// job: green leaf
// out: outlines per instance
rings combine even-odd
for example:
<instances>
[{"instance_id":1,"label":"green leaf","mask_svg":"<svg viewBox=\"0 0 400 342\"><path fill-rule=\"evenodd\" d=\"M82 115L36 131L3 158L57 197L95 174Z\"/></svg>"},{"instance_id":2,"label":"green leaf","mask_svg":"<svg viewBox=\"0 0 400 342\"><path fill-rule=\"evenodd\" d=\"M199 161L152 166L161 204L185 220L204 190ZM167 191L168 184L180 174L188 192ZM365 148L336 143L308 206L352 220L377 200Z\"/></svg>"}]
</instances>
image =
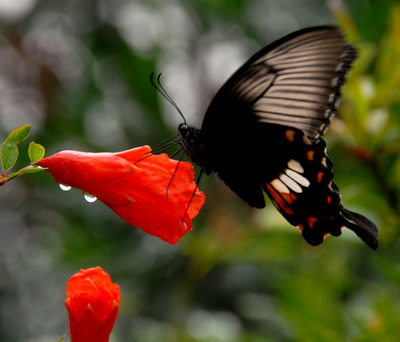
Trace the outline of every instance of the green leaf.
<instances>
[{"instance_id":1,"label":"green leaf","mask_svg":"<svg viewBox=\"0 0 400 342\"><path fill-rule=\"evenodd\" d=\"M13 143L13 144L17 144L21 142L27 138L28 136L32 125L30 124L29 124L17 128L11 132L8 136L5 141L9 141Z\"/></svg>"},{"instance_id":2,"label":"green leaf","mask_svg":"<svg viewBox=\"0 0 400 342\"><path fill-rule=\"evenodd\" d=\"M28 150L28 154L30 159L32 163L36 163L42 159L45 153L45 149L43 146L32 141L29 146Z\"/></svg>"},{"instance_id":3,"label":"green leaf","mask_svg":"<svg viewBox=\"0 0 400 342\"><path fill-rule=\"evenodd\" d=\"M13 144L6 140L1 146L0 150L1 156L1 160L2 168L4 173L6 172L13 167L17 160L19 152L16 144Z\"/></svg>"},{"instance_id":4,"label":"green leaf","mask_svg":"<svg viewBox=\"0 0 400 342\"><path fill-rule=\"evenodd\" d=\"M0 149L1 161L3 173L5 173L14 166L18 158L19 152L18 154L18 149L17 145L21 142L26 139L29 134L31 127L30 123L29 125L25 125L18 128L11 132L1 145Z\"/></svg>"}]
</instances>

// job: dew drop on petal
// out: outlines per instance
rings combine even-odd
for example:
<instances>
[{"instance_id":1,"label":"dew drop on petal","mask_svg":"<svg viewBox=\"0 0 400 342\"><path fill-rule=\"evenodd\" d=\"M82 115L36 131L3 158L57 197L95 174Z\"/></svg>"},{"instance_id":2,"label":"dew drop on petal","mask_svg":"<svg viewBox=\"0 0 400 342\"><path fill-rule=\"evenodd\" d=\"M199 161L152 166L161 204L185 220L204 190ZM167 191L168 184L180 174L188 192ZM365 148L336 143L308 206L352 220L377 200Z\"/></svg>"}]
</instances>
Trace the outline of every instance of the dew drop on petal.
<instances>
[{"instance_id":1,"label":"dew drop on petal","mask_svg":"<svg viewBox=\"0 0 400 342\"><path fill-rule=\"evenodd\" d=\"M85 192L84 193L84 197L87 202L92 203L96 201L97 199L98 198L89 193Z\"/></svg>"},{"instance_id":2,"label":"dew drop on petal","mask_svg":"<svg viewBox=\"0 0 400 342\"><path fill-rule=\"evenodd\" d=\"M72 187L67 185L61 184L59 184L59 187L64 191L69 191L71 188Z\"/></svg>"}]
</instances>

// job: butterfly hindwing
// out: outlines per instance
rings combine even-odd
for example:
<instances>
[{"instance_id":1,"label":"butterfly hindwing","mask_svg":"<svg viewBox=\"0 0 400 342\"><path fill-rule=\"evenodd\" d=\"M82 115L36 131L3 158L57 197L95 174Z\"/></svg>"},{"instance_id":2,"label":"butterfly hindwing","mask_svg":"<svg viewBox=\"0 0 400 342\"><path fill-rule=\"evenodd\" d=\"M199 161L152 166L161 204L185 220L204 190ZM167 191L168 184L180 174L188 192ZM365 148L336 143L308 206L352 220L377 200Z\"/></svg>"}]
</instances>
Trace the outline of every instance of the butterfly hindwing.
<instances>
[{"instance_id":1,"label":"butterfly hindwing","mask_svg":"<svg viewBox=\"0 0 400 342\"><path fill-rule=\"evenodd\" d=\"M326 154L326 145L324 140L320 138L317 142L312 142L300 131L288 127L283 133L285 140L294 145L280 152L286 155L287 164L271 179L269 175L266 181L262 182L263 188L279 211L291 224L300 228L306 241L312 245L319 245L329 233L334 236L340 236L342 229L346 227L352 230L372 248L377 249L377 230L374 224L362 215L350 212L341 203L339 189L333 181L333 164Z\"/></svg>"}]
</instances>

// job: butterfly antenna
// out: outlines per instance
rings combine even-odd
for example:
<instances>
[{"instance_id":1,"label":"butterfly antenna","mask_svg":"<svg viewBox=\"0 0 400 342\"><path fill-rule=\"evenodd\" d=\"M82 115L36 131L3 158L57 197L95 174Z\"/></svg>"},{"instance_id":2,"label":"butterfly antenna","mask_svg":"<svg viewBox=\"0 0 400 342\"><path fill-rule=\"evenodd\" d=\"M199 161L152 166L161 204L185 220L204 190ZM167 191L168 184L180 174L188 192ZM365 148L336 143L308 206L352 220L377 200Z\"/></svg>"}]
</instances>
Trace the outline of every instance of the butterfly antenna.
<instances>
[{"instance_id":1,"label":"butterfly antenna","mask_svg":"<svg viewBox=\"0 0 400 342\"><path fill-rule=\"evenodd\" d=\"M176 103L171 97L162 85L161 82L161 73L159 73L156 79L154 73L151 73L150 77L150 81L154 88L171 104L177 111L183 119L184 123L185 124L186 124L186 120L183 114L180 109Z\"/></svg>"}]
</instances>

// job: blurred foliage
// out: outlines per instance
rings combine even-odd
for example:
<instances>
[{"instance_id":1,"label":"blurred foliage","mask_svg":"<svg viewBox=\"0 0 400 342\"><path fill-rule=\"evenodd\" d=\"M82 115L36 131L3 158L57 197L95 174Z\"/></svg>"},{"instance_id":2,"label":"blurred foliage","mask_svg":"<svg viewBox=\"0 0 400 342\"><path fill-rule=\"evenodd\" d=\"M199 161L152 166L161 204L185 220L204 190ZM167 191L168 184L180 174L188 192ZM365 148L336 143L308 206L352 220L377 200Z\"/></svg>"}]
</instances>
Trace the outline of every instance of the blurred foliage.
<instances>
[{"instance_id":1,"label":"blurred foliage","mask_svg":"<svg viewBox=\"0 0 400 342\"><path fill-rule=\"evenodd\" d=\"M62 192L47 174L27 175L0 188L0 342L54 341L67 332L67 317L63 304L67 279L80 268L102 266L122 288L122 308L110 341L170 342L209 341L398 341L400 334L400 241L398 232L400 227L400 6L395 0L297 0L162 1L158 0L69 0L65 1L35 0L14 1L0 0L0 141L16 127L32 123L31 136L51 154L62 149L76 149L86 151L118 151L140 145L157 143L176 133L180 117L151 87L148 76L153 72L163 72L162 83L191 122L198 125L212 96L225 79L253 53L271 41L302 27L338 22L359 49L359 58L345 88L340 112L326 136L330 157L335 163L335 179L341 190L345 206L370 217L380 228L380 250L372 252L350 233L346 232L339 238L328 238L320 247L309 247L303 240L299 231L288 225L271 205L262 211L250 209L214 177L203 180L201 186L207 195L207 202L199 217L194 220L195 229L176 246L169 245L126 224L100 203L86 203L78 191Z\"/></svg>"}]
</instances>

